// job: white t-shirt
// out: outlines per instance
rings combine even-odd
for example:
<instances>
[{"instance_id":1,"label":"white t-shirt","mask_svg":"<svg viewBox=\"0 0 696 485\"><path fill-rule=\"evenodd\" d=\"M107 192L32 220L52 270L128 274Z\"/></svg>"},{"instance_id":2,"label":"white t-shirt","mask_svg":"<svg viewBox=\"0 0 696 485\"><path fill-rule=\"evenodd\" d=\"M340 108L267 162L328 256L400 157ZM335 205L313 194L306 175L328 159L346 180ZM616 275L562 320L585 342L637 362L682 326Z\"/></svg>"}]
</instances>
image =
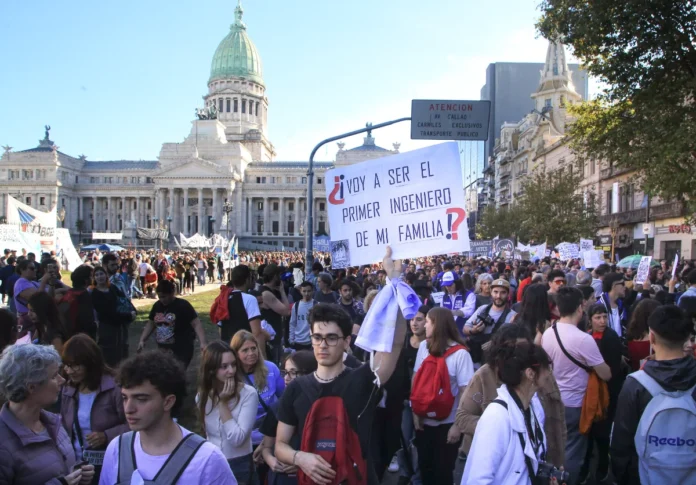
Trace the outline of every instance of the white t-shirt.
<instances>
[{"instance_id":1,"label":"white t-shirt","mask_svg":"<svg viewBox=\"0 0 696 485\"><path fill-rule=\"evenodd\" d=\"M609 320L609 326L620 336L622 336L622 330L618 307L614 308L611 308L611 314Z\"/></svg>"},{"instance_id":2,"label":"white t-shirt","mask_svg":"<svg viewBox=\"0 0 696 485\"><path fill-rule=\"evenodd\" d=\"M78 400L77 421L81 429L83 442L86 443L86 436L92 432L91 425L91 412L97 393L96 391L91 393L78 393L79 398ZM77 461L81 461L83 449L78 438L77 427L74 423L74 438L73 445L75 452Z\"/></svg>"},{"instance_id":3,"label":"white t-shirt","mask_svg":"<svg viewBox=\"0 0 696 485\"><path fill-rule=\"evenodd\" d=\"M140 277L145 277L147 273L147 270L150 269L154 271L154 269L150 264L146 262L143 262L139 264L139 273Z\"/></svg>"},{"instance_id":4,"label":"white t-shirt","mask_svg":"<svg viewBox=\"0 0 696 485\"><path fill-rule=\"evenodd\" d=\"M450 415L445 419L441 421L428 418L424 418L424 424L432 426L437 426L448 423L454 423L456 412L458 402L456 398L459 393L459 387L463 387L467 385L474 373L473 363L468 350L461 349L447 357L446 362L450 379L451 392L455 399ZM419 346L414 367L414 375L418 370L422 363L429 354L427 347L427 341L422 341Z\"/></svg>"},{"instance_id":5,"label":"white t-shirt","mask_svg":"<svg viewBox=\"0 0 696 485\"><path fill-rule=\"evenodd\" d=\"M237 481L234 476L227 461L219 448L209 442L205 442L197 451L182 474L178 483L189 485L237 485ZM145 453L142 448L140 438L140 433L136 433L134 444L135 461L137 468L133 473L130 481L131 485L141 485L146 480L153 480L156 475L168 459L169 455L154 456ZM107 448L100 477L99 485L115 485L118 475L120 439L113 439ZM192 433L180 426L183 438Z\"/></svg>"}]
</instances>

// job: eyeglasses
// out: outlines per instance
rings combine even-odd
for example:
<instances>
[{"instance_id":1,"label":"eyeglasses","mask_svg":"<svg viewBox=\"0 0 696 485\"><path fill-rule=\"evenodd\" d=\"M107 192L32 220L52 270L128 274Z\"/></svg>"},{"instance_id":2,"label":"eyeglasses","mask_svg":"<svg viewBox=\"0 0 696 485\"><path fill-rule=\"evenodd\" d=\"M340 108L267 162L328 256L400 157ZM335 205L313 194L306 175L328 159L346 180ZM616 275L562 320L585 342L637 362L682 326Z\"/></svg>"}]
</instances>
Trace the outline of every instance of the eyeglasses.
<instances>
[{"instance_id":1,"label":"eyeglasses","mask_svg":"<svg viewBox=\"0 0 696 485\"><path fill-rule=\"evenodd\" d=\"M313 334L309 337L311 338L312 345L317 346L321 346L322 342L326 342L327 345L332 347L337 345L339 341L342 337L335 334L331 334L324 336L317 334Z\"/></svg>"},{"instance_id":2,"label":"eyeglasses","mask_svg":"<svg viewBox=\"0 0 696 485\"><path fill-rule=\"evenodd\" d=\"M296 370L285 371L287 370L283 370L280 372L282 377L290 376L293 379L303 374Z\"/></svg>"},{"instance_id":3,"label":"eyeglasses","mask_svg":"<svg viewBox=\"0 0 696 485\"><path fill-rule=\"evenodd\" d=\"M62 366L64 370L68 370L68 369L72 372L78 371L81 365L82 364L70 364L64 363Z\"/></svg>"},{"instance_id":4,"label":"eyeglasses","mask_svg":"<svg viewBox=\"0 0 696 485\"><path fill-rule=\"evenodd\" d=\"M553 283L559 285L564 285L566 284L566 280L562 279L556 279L558 280L553 280Z\"/></svg>"}]
</instances>

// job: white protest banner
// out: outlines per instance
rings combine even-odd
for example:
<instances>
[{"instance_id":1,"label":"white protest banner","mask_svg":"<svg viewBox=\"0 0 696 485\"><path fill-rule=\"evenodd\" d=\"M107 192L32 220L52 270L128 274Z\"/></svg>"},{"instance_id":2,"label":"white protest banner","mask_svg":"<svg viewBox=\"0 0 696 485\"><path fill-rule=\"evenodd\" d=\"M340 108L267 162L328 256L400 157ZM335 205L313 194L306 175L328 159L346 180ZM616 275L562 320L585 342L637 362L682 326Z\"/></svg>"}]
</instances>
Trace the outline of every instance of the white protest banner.
<instances>
[{"instance_id":1,"label":"white protest banner","mask_svg":"<svg viewBox=\"0 0 696 485\"><path fill-rule=\"evenodd\" d=\"M537 259L542 259L546 254L546 243L544 243L534 246L530 246L529 251L531 260Z\"/></svg>"},{"instance_id":2,"label":"white protest banner","mask_svg":"<svg viewBox=\"0 0 696 485\"><path fill-rule=\"evenodd\" d=\"M7 224L19 224L20 232L24 233L27 239L33 241L32 246L39 245L42 251L49 252L55 250L55 232L57 220L56 211L56 206L49 212L44 212L33 208L8 195L7 204Z\"/></svg>"},{"instance_id":3,"label":"white protest banner","mask_svg":"<svg viewBox=\"0 0 696 485\"><path fill-rule=\"evenodd\" d=\"M394 259L470 251L458 145L451 142L326 171L326 188L331 236L332 263L337 260L353 266L381 261L387 245L392 247Z\"/></svg>"},{"instance_id":4,"label":"white protest banner","mask_svg":"<svg viewBox=\"0 0 696 485\"><path fill-rule=\"evenodd\" d=\"M647 279L650 269L650 265L652 258L651 256L642 256L640 262L637 272L636 277L636 282L643 283Z\"/></svg>"},{"instance_id":5,"label":"white protest banner","mask_svg":"<svg viewBox=\"0 0 696 485\"><path fill-rule=\"evenodd\" d=\"M677 268L679 261L679 255L675 253L675 257L672 270L672 278L674 278L676 274Z\"/></svg>"},{"instance_id":6,"label":"white protest banner","mask_svg":"<svg viewBox=\"0 0 696 485\"><path fill-rule=\"evenodd\" d=\"M590 251L594 249L594 244L592 240L586 239L580 239L580 251L582 252L586 251Z\"/></svg>"},{"instance_id":7,"label":"white protest banner","mask_svg":"<svg viewBox=\"0 0 696 485\"><path fill-rule=\"evenodd\" d=\"M579 246L573 243L563 242L558 245L557 248L561 261L567 261L571 259L579 258Z\"/></svg>"},{"instance_id":8,"label":"white protest banner","mask_svg":"<svg viewBox=\"0 0 696 485\"><path fill-rule=\"evenodd\" d=\"M582 252L582 256L585 268L595 268L604 263L603 258L603 250L588 250Z\"/></svg>"},{"instance_id":9,"label":"white protest banner","mask_svg":"<svg viewBox=\"0 0 696 485\"><path fill-rule=\"evenodd\" d=\"M438 305L441 305L445 293L444 291L442 292L435 292L431 294L431 297L434 303Z\"/></svg>"}]
</instances>

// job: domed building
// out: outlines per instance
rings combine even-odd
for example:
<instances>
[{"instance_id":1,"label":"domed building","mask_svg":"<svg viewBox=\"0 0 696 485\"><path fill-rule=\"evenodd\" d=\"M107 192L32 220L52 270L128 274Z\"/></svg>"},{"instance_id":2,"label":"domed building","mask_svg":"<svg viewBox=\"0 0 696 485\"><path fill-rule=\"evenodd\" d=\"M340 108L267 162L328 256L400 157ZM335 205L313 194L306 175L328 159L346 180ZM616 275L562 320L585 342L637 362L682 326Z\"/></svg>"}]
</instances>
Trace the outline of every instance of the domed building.
<instances>
[{"instance_id":1,"label":"domed building","mask_svg":"<svg viewBox=\"0 0 696 485\"><path fill-rule=\"evenodd\" d=\"M329 233L324 178L324 174L334 162L314 162L314 200L306 201L307 161L275 161L276 152L268 133L269 102L263 77L261 57L247 32L240 1L235 9L233 23L213 55L204 106L198 119L192 121L190 133L182 143L164 143L157 161L89 161L85 155L74 156L63 153L51 139L48 125L39 146L16 152L7 146L0 162L0 214L7 216L7 193L36 209L48 211L55 205L66 208L62 226L69 229L77 241L80 233L84 242L91 242L92 233L122 234L127 243L135 244L135 228L170 228L173 235L213 234L238 235L241 248L303 248L307 203L313 204L315 217L312 233ZM335 164L344 165L398 153L398 144L391 151L377 146L369 132L362 146L348 150L340 142ZM226 203L232 203L232 210L226 218L223 209ZM151 241L137 241L137 245L152 245Z\"/></svg>"}]
</instances>

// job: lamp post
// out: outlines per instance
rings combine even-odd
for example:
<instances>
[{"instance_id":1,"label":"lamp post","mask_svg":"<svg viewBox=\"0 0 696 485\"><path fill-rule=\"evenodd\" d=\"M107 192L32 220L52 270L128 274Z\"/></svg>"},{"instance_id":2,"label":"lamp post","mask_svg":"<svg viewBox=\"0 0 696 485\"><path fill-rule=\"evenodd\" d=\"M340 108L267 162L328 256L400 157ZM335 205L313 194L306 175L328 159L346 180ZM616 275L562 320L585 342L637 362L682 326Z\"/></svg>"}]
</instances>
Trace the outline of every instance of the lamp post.
<instances>
[{"instance_id":1,"label":"lamp post","mask_svg":"<svg viewBox=\"0 0 696 485\"><path fill-rule=\"evenodd\" d=\"M159 232L159 217L155 216L152 220L153 221L153 225L156 231L156 249L160 247L159 239L160 241Z\"/></svg>"},{"instance_id":2,"label":"lamp post","mask_svg":"<svg viewBox=\"0 0 696 485\"><path fill-rule=\"evenodd\" d=\"M234 205L233 204L229 202L225 202L222 207L223 211L226 215L225 220L225 225L226 237L229 242L229 214L233 211L234 207Z\"/></svg>"},{"instance_id":3,"label":"lamp post","mask_svg":"<svg viewBox=\"0 0 696 485\"><path fill-rule=\"evenodd\" d=\"M171 224L173 219L172 218L170 214L166 219L167 219L168 227L168 233L167 244L168 250L170 246L171 232Z\"/></svg>"},{"instance_id":4,"label":"lamp post","mask_svg":"<svg viewBox=\"0 0 696 485\"><path fill-rule=\"evenodd\" d=\"M615 260L615 253L616 239L620 225L619 222L618 217L614 216L610 222L610 226L612 242L611 249L611 262L613 263Z\"/></svg>"}]
</instances>

